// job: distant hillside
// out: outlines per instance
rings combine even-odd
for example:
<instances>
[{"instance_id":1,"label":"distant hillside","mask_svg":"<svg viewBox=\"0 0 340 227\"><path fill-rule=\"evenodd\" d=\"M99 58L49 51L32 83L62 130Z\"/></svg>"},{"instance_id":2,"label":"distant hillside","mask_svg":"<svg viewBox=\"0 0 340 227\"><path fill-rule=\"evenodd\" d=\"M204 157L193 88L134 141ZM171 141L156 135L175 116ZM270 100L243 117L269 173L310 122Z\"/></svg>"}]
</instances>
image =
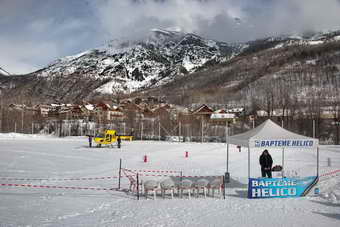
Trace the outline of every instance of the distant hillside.
<instances>
[{"instance_id":1,"label":"distant hillside","mask_svg":"<svg viewBox=\"0 0 340 227\"><path fill-rule=\"evenodd\" d=\"M226 61L240 52L242 46L209 40L203 38L193 34L189 34L173 31L169 31L154 29L146 40L140 41L111 41L107 45L72 56L66 57L58 60L48 66L29 75L15 77L11 79L11 84L16 87L15 91L10 92L21 93L34 97L51 100L59 100L63 101L89 99L97 95L104 94L112 94L113 92L128 93L142 90L146 88L155 87L168 83L178 77L181 77L201 69L205 64L210 65ZM8 79L0 81L5 86Z\"/></svg>"},{"instance_id":2,"label":"distant hillside","mask_svg":"<svg viewBox=\"0 0 340 227\"><path fill-rule=\"evenodd\" d=\"M146 40L130 42L110 42L105 46L60 59L46 67L31 74L18 76L0 76L0 85L8 97L46 102L78 102L98 98L106 94L110 95L161 96L176 104L207 103L233 103L267 109L273 108L281 102L295 102L306 103L314 96L326 101L334 100L338 90L340 57L340 32L333 32L325 34L317 34L307 38L297 37L275 37L238 44L229 44L205 39L196 35L155 29ZM286 99L279 102L273 99Z\"/></svg>"},{"instance_id":3,"label":"distant hillside","mask_svg":"<svg viewBox=\"0 0 340 227\"><path fill-rule=\"evenodd\" d=\"M233 103L237 102L243 105L259 105L264 107L268 98L273 97L279 99L288 95L290 99L294 99L300 102L305 103L314 96L318 96L318 99L327 102L334 100L338 95L340 80L340 33L335 32L307 40L303 39L282 38L261 40L250 42L248 47L244 48L240 54L227 62L216 65L212 68L190 74L186 77L179 78L174 81L155 89L149 90L148 94L157 95L164 95L171 99L175 103ZM280 105L276 99L272 104Z\"/></svg>"}]
</instances>

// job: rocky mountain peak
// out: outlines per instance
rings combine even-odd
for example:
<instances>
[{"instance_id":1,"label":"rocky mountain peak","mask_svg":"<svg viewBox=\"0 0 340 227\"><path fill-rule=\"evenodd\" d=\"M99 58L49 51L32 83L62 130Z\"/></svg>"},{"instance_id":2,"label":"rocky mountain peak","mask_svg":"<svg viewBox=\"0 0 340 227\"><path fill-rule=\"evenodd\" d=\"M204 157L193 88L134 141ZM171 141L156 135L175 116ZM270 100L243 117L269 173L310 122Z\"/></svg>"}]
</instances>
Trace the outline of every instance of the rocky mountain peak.
<instances>
[{"instance_id":1,"label":"rocky mountain peak","mask_svg":"<svg viewBox=\"0 0 340 227\"><path fill-rule=\"evenodd\" d=\"M56 61L47 67L37 72L37 76L49 79L57 77L61 75L64 77L75 76L80 79L85 76L104 82L96 90L96 92L107 93L111 93L113 84L123 92L130 92L161 85L169 82L179 76L195 71L206 63L212 59L220 59L221 61L234 54L238 50L231 48L230 44L205 39L197 35L170 30L152 29L149 35L145 40L139 41L120 41L115 40L101 47L86 51L77 55L65 57Z\"/></svg>"}]
</instances>

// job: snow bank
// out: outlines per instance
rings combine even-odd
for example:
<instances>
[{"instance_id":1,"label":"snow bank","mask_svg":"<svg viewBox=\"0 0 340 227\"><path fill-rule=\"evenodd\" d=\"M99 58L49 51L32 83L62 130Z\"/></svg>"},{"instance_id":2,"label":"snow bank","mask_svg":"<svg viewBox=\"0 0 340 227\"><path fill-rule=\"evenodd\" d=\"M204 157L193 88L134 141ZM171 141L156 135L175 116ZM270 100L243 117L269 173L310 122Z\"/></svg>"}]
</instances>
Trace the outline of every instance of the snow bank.
<instances>
[{"instance_id":1,"label":"snow bank","mask_svg":"<svg viewBox=\"0 0 340 227\"><path fill-rule=\"evenodd\" d=\"M0 184L18 184L18 186L0 186L0 226L7 226L239 226L339 226L339 195L340 181L339 177L323 178L318 185L321 195L292 199L266 199L250 200L246 198L247 194L246 184L241 183L247 180L247 152L243 148L240 153L234 145L230 147L230 171L233 183L227 186L227 200L217 197L179 198L175 194L175 199L157 197L156 201L142 198L138 202L135 195L127 191L130 182L124 177L121 183L122 190L80 190L76 187L86 188L93 187L111 189L117 187L119 181L115 178L98 179L97 177L118 176L119 159L123 159L123 168L151 170L182 170L184 175L223 175L226 167L226 145L219 143L186 143L147 141L122 141L122 148L88 148L86 137L54 138L47 136L12 134L0 134L1 157L0 162ZM300 176L313 175L315 171L316 152L304 150L286 150L285 167L293 175ZM339 154L328 147L322 147L320 153L320 172L330 171L340 167ZM262 150L252 150L251 155L251 175L255 177L261 176L257 158ZM275 165L281 163L281 150L271 149ZM60 186L60 188L42 188L20 187L21 184ZM143 181L153 179L160 181L167 177L141 176ZM332 157L332 167L327 166L327 157ZM86 180L60 180L71 178L89 178ZM143 155L148 155L148 163L143 162ZM189 157L185 159L185 151L189 151Z\"/></svg>"}]
</instances>

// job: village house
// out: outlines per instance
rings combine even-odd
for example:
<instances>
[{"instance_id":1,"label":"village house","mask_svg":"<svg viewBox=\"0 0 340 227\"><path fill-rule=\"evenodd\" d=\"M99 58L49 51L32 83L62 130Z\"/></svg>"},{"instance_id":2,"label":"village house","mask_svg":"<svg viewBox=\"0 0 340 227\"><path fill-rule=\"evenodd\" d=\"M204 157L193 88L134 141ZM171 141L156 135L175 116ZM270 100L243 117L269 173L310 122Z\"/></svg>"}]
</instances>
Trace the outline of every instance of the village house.
<instances>
[{"instance_id":1,"label":"village house","mask_svg":"<svg viewBox=\"0 0 340 227\"><path fill-rule=\"evenodd\" d=\"M112 120L116 120L121 121L125 119L126 118L122 108L117 106L113 106L111 109L110 115L111 113L110 119Z\"/></svg>"},{"instance_id":2,"label":"village house","mask_svg":"<svg viewBox=\"0 0 340 227\"><path fill-rule=\"evenodd\" d=\"M193 111L192 111L191 115L192 115L198 119L206 121L209 121L211 117L211 115L215 112L212 109L205 104L202 105L198 108Z\"/></svg>"},{"instance_id":3,"label":"village house","mask_svg":"<svg viewBox=\"0 0 340 227\"><path fill-rule=\"evenodd\" d=\"M109 103L103 101L96 104L93 111L95 112L96 116L99 121L99 122L103 122L110 121L111 119L111 107Z\"/></svg>"},{"instance_id":4,"label":"village house","mask_svg":"<svg viewBox=\"0 0 340 227\"><path fill-rule=\"evenodd\" d=\"M237 118L235 113L228 113L227 111L223 109L219 109L219 110L214 111L210 118L210 122L215 125L225 125L226 123L227 122L236 123L236 118Z\"/></svg>"}]
</instances>

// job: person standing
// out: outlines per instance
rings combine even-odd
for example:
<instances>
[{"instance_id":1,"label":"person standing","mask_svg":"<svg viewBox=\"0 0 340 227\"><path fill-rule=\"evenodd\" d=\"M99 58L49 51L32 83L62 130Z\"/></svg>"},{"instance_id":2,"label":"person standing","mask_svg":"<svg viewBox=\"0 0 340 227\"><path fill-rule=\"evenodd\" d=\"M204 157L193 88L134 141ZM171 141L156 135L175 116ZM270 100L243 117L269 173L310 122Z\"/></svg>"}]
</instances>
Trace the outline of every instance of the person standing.
<instances>
[{"instance_id":1,"label":"person standing","mask_svg":"<svg viewBox=\"0 0 340 227\"><path fill-rule=\"evenodd\" d=\"M118 134L117 143L119 149L121 146L121 138Z\"/></svg>"},{"instance_id":2,"label":"person standing","mask_svg":"<svg viewBox=\"0 0 340 227\"><path fill-rule=\"evenodd\" d=\"M262 177L266 177L267 176L268 178L272 178L272 171L271 173L273 161L271 156L268 151L269 150L264 150L259 159L259 162L261 166L261 169Z\"/></svg>"},{"instance_id":3,"label":"person standing","mask_svg":"<svg viewBox=\"0 0 340 227\"><path fill-rule=\"evenodd\" d=\"M89 145L90 149L92 146L92 135L88 135L89 139L88 137Z\"/></svg>"}]
</instances>

